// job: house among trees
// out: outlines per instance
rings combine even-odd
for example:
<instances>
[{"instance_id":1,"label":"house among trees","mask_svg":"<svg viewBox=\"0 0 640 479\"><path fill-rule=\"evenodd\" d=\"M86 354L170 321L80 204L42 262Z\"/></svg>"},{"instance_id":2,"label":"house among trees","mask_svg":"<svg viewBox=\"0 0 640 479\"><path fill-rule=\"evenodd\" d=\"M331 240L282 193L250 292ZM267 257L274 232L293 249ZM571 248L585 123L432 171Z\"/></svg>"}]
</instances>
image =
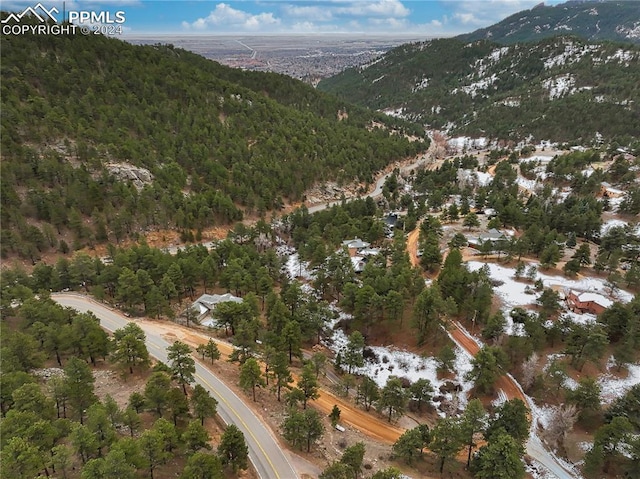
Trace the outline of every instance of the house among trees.
<instances>
[{"instance_id":1,"label":"house among trees","mask_svg":"<svg viewBox=\"0 0 640 479\"><path fill-rule=\"evenodd\" d=\"M597 315L601 313L613 304L611 300L599 294L583 292L578 292L571 290L566 297L568 307L571 311L579 313L589 313Z\"/></svg>"},{"instance_id":2,"label":"house among trees","mask_svg":"<svg viewBox=\"0 0 640 479\"><path fill-rule=\"evenodd\" d=\"M356 237L355 239L348 240L342 241L342 245L347 248L350 256L355 256L361 251L370 247L370 243L364 241Z\"/></svg>"},{"instance_id":3,"label":"house among trees","mask_svg":"<svg viewBox=\"0 0 640 479\"><path fill-rule=\"evenodd\" d=\"M385 227L389 230L393 230L395 227L398 221L399 215L397 212L389 212L383 220L385 224Z\"/></svg>"},{"instance_id":4,"label":"house among trees","mask_svg":"<svg viewBox=\"0 0 640 479\"><path fill-rule=\"evenodd\" d=\"M211 312L215 309L218 304L224 302L232 302L241 303L243 300L229 293L226 293L221 295L217 294L202 294L190 307L191 310L196 312L197 316L198 322L202 323L202 320L210 316Z\"/></svg>"},{"instance_id":5,"label":"house among trees","mask_svg":"<svg viewBox=\"0 0 640 479\"><path fill-rule=\"evenodd\" d=\"M617 198L621 197L625 194L622 190L615 188L610 184L606 182L602 182L600 192L602 197L609 198Z\"/></svg>"},{"instance_id":6,"label":"house among trees","mask_svg":"<svg viewBox=\"0 0 640 479\"><path fill-rule=\"evenodd\" d=\"M497 229L493 228L475 237L468 238L468 244L470 248L478 249L487 242L489 242L494 246L501 241L509 241L510 237L509 235Z\"/></svg>"}]
</instances>

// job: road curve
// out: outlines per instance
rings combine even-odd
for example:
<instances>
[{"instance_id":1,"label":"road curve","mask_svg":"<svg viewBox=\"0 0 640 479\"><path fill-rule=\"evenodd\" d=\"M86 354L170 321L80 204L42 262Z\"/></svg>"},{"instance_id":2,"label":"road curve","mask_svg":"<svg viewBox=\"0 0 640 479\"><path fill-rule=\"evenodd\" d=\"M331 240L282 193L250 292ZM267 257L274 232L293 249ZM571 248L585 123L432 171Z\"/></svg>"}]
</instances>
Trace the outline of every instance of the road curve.
<instances>
[{"instance_id":1,"label":"road curve","mask_svg":"<svg viewBox=\"0 0 640 479\"><path fill-rule=\"evenodd\" d=\"M269 430L243 401L210 371L204 367L196 359L196 371L195 378L197 382L207 389L218 402L218 414L226 424L234 423L243 433L249 449L249 457L260 478L265 479L289 479L298 478L296 471L287 459L277 440ZM102 327L110 331L124 327L129 321L125 316L85 296L72 293L51 294L52 299L61 305L73 308L81 312L91 312L99 318ZM171 345L157 334L147 328L143 324L139 324L145 332L147 348L152 356L163 362L168 362L166 348Z\"/></svg>"},{"instance_id":2,"label":"road curve","mask_svg":"<svg viewBox=\"0 0 640 479\"><path fill-rule=\"evenodd\" d=\"M558 458L545 448L536 433L537 427L536 420L530 398L523 392L520 386L512 376L510 374L499 377L495 387L503 390L509 399L519 398L523 401L529 410L532 418L529 438L526 444L526 450L527 454L545 467L552 474L559 479L576 479L576 474L568 470ZM480 349L480 346L460 323L456 321L452 322L454 327L448 331L449 337L462 349L472 357L476 355Z\"/></svg>"}]
</instances>

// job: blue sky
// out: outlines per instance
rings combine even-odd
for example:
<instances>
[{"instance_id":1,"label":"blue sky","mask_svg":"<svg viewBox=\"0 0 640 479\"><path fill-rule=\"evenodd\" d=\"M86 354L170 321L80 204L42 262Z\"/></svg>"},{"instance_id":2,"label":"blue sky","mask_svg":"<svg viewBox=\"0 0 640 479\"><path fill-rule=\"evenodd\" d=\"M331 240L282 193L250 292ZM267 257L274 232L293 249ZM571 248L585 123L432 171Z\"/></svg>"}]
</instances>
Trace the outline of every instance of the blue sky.
<instances>
[{"instance_id":1,"label":"blue sky","mask_svg":"<svg viewBox=\"0 0 640 479\"><path fill-rule=\"evenodd\" d=\"M467 32L490 25L518 11L538 5L539 0L329 0L316 1L296 0L213 1L141 0L104 1L96 0L67 0L65 4L66 10L122 11L126 13L126 32L132 34L181 34L200 35L223 34L227 35L336 33L405 35L444 36ZM2 0L2 10L18 11L39 1ZM62 12L62 0L41 1L46 8L55 6ZM560 0L546 0L547 5L559 4Z\"/></svg>"}]
</instances>

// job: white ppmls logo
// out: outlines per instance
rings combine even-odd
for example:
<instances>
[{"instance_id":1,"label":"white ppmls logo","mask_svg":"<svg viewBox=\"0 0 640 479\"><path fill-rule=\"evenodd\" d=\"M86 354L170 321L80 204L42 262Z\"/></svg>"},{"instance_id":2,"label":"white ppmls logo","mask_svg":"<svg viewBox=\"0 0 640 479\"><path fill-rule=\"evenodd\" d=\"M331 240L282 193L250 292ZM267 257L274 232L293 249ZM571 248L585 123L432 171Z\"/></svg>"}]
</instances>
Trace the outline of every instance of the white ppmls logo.
<instances>
[{"instance_id":1,"label":"white ppmls logo","mask_svg":"<svg viewBox=\"0 0 640 479\"><path fill-rule=\"evenodd\" d=\"M94 34L111 35L119 35L123 33L123 24L126 20L124 10L113 13L106 11L68 11L68 20L63 18L60 24L54 15L60 12L55 6L48 10L40 2L33 7L29 6L19 13L11 13L1 21L2 27L2 34L7 35L41 34L60 35L67 35L79 33L86 35ZM24 17L37 19L40 23L29 22L21 23Z\"/></svg>"},{"instance_id":2,"label":"white ppmls logo","mask_svg":"<svg viewBox=\"0 0 640 479\"><path fill-rule=\"evenodd\" d=\"M56 7L52 7L51 10L47 10L41 3L39 3L33 7L29 6L23 12L19 13L11 13L0 23L5 24L12 20L18 24L25 15L30 15L34 16L39 19L40 22L45 22L47 19L47 17L57 23L57 19L52 15L59 13L58 9ZM45 12L43 13L38 13L38 11Z\"/></svg>"}]
</instances>

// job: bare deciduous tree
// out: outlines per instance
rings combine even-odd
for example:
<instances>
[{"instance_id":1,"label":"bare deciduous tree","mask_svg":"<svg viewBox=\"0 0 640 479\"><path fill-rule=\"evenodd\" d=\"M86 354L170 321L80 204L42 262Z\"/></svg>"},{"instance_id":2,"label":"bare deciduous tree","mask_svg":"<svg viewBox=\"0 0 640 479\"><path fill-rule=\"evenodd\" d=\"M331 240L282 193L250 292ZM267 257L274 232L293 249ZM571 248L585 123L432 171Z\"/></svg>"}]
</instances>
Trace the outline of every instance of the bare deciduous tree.
<instances>
[{"instance_id":1,"label":"bare deciduous tree","mask_svg":"<svg viewBox=\"0 0 640 479\"><path fill-rule=\"evenodd\" d=\"M529 389L533 384L535 379L539 358L538 354L535 351L522 365L522 380L521 384L525 391Z\"/></svg>"},{"instance_id":2,"label":"bare deciduous tree","mask_svg":"<svg viewBox=\"0 0 640 479\"><path fill-rule=\"evenodd\" d=\"M544 439L552 446L558 448L564 448L564 441L567 435L572 429L577 417L577 410L576 406L571 404L572 405L561 405L553 408L553 411L550 417L549 423L547 428L544 432Z\"/></svg>"}]
</instances>

